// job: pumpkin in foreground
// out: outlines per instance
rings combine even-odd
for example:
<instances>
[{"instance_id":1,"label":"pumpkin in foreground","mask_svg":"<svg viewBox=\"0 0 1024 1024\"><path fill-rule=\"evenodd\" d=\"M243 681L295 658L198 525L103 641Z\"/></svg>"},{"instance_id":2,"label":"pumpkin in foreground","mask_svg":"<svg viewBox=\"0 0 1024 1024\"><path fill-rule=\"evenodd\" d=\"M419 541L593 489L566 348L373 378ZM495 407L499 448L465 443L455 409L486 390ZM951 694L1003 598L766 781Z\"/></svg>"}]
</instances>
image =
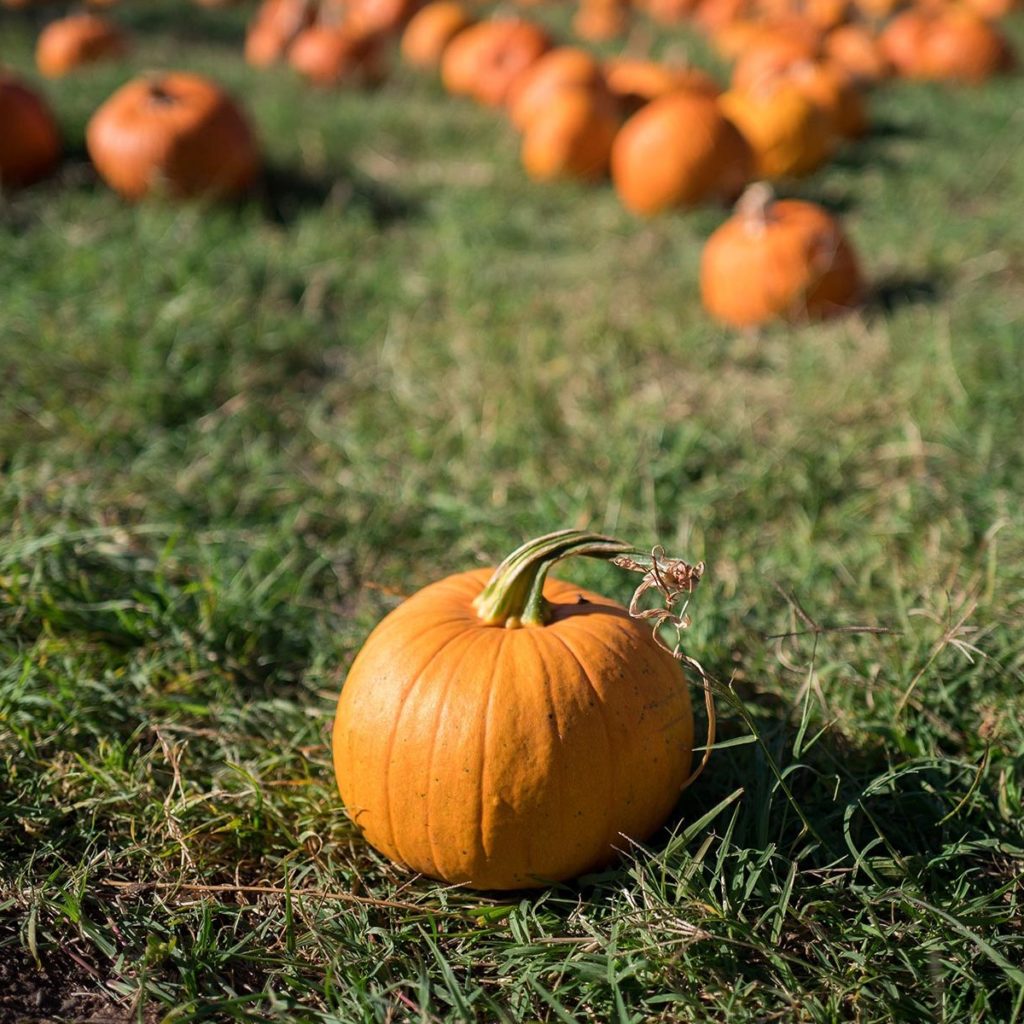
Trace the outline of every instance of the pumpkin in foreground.
<instances>
[{"instance_id":1,"label":"pumpkin in foreground","mask_svg":"<svg viewBox=\"0 0 1024 1024\"><path fill-rule=\"evenodd\" d=\"M644 840L664 823L691 774L694 719L683 673L675 658L655 642L650 628L614 602L571 584L545 578L552 564L573 554L650 566L651 557L607 537L567 530L525 544L493 572L478 570L451 576L423 589L393 611L376 627L353 663L339 701L333 734L334 765L342 800L368 842L392 860L434 878L482 889L518 889L568 879L607 863L632 840Z\"/></svg>"}]
</instances>

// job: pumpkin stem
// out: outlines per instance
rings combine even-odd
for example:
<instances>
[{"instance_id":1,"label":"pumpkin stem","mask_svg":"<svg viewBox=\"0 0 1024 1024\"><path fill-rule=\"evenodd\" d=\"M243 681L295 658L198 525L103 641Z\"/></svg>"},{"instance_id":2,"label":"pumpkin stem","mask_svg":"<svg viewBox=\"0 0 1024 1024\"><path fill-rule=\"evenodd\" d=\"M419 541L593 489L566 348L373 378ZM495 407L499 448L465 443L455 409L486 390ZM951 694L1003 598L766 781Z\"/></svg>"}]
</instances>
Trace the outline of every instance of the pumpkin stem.
<instances>
[{"instance_id":1,"label":"pumpkin stem","mask_svg":"<svg viewBox=\"0 0 1024 1024\"><path fill-rule=\"evenodd\" d=\"M770 209L775 200L775 195L772 186L766 182L755 182L748 187L736 204L736 211L743 219L751 233L761 235L766 231L768 225Z\"/></svg>"},{"instance_id":2,"label":"pumpkin stem","mask_svg":"<svg viewBox=\"0 0 1024 1024\"><path fill-rule=\"evenodd\" d=\"M152 101L159 105L170 105L176 102L176 97L166 90L160 79L152 79L149 84L149 94Z\"/></svg>"},{"instance_id":3,"label":"pumpkin stem","mask_svg":"<svg viewBox=\"0 0 1024 1024\"><path fill-rule=\"evenodd\" d=\"M542 626L551 620L551 605L543 596L543 587L548 572L555 563L571 556L583 556L605 560L624 568L645 573L645 581L634 597L634 606L641 594L652 588L674 596L692 590L703 572L703 565L691 566L681 560L665 558L660 548L650 553L611 537L570 529L549 534L528 542L507 557L495 571L487 585L474 602L479 617L487 624L516 628L524 626ZM630 614L640 618L649 618L651 614L639 611L631 605Z\"/></svg>"}]
</instances>

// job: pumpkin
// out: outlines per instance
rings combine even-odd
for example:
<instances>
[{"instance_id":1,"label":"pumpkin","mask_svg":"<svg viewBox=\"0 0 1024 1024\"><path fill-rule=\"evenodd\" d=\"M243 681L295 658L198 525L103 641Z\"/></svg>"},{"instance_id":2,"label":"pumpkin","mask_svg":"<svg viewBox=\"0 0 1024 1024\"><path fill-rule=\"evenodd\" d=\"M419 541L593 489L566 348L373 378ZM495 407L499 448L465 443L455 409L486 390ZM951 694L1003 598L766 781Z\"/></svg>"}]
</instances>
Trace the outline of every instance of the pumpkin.
<instances>
[{"instance_id":1,"label":"pumpkin","mask_svg":"<svg viewBox=\"0 0 1024 1024\"><path fill-rule=\"evenodd\" d=\"M473 23L473 18L464 6L454 0L435 0L420 9L409 22L402 36L400 46L403 59L412 66L424 69L436 68L439 64L444 50L456 35Z\"/></svg>"},{"instance_id":2,"label":"pumpkin","mask_svg":"<svg viewBox=\"0 0 1024 1024\"><path fill-rule=\"evenodd\" d=\"M586 88L567 88L550 95L544 104L526 124L521 149L522 163L530 177L540 182L564 178L599 180L607 175L613 142L619 129L619 119L606 96Z\"/></svg>"},{"instance_id":3,"label":"pumpkin","mask_svg":"<svg viewBox=\"0 0 1024 1024\"><path fill-rule=\"evenodd\" d=\"M1020 0L967 0L967 5L977 14L989 21L998 20L1020 9Z\"/></svg>"},{"instance_id":4,"label":"pumpkin","mask_svg":"<svg viewBox=\"0 0 1024 1024\"><path fill-rule=\"evenodd\" d=\"M727 60L734 61L750 48L754 47L765 31L763 22L753 19L738 19L724 24L712 33L712 43L720 56Z\"/></svg>"},{"instance_id":5,"label":"pumpkin","mask_svg":"<svg viewBox=\"0 0 1024 1024\"><path fill-rule=\"evenodd\" d=\"M774 201L770 188L760 184L751 187L739 202L736 213L711 235L703 250L700 269L700 287L704 307L713 317L728 325L742 328L755 326L777 319L793 321L826 318L856 305L863 289L857 258L836 220L817 204L795 200Z\"/></svg>"},{"instance_id":6,"label":"pumpkin","mask_svg":"<svg viewBox=\"0 0 1024 1024\"><path fill-rule=\"evenodd\" d=\"M911 9L896 17L886 28L881 37L882 51L900 75L910 78L936 80L943 79L978 83L1013 66L1013 55L1008 43L996 28L968 9L953 8L932 10Z\"/></svg>"},{"instance_id":7,"label":"pumpkin","mask_svg":"<svg viewBox=\"0 0 1024 1024\"><path fill-rule=\"evenodd\" d=\"M844 71L856 82L872 84L883 80L891 75L891 68L878 40L872 32L864 26L851 24L838 27L828 34L824 40L823 51L826 58Z\"/></svg>"},{"instance_id":8,"label":"pumpkin","mask_svg":"<svg viewBox=\"0 0 1024 1024\"><path fill-rule=\"evenodd\" d=\"M819 29L827 31L835 28L847 22L850 13L848 0L804 0L800 10L802 16L812 25Z\"/></svg>"},{"instance_id":9,"label":"pumpkin","mask_svg":"<svg viewBox=\"0 0 1024 1024\"><path fill-rule=\"evenodd\" d=\"M326 87L344 84L371 86L383 81L387 72L381 37L376 34L365 34L346 26L315 25L302 31L292 44L288 56L289 64L313 84Z\"/></svg>"},{"instance_id":10,"label":"pumpkin","mask_svg":"<svg viewBox=\"0 0 1024 1024\"><path fill-rule=\"evenodd\" d=\"M605 78L609 89L623 104L631 112L660 97L679 91L696 92L711 98L717 98L722 90L713 77L701 69L687 65L662 63L647 59L619 57L607 60L604 65Z\"/></svg>"},{"instance_id":11,"label":"pumpkin","mask_svg":"<svg viewBox=\"0 0 1024 1024\"><path fill-rule=\"evenodd\" d=\"M970 10L951 8L935 13L927 42L921 70L925 78L980 83L1001 72L1009 70L1014 64L1013 55L1008 42L995 27Z\"/></svg>"},{"instance_id":12,"label":"pumpkin","mask_svg":"<svg viewBox=\"0 0 1024 1024\"><path fill-rule=\"evenodd\" d=\"M248 29L245 42L245 60L255 67L267 67L283 58L292 42L301 31L313 23L315 12L312 5L306 0L264 0Z\"/></svg>"},{"instance_id":13,"label":"pumpkin","mask_svg":"<svg viewBox=\"0 0 1024 1024\"><path fill-rule=\"evenodd\" d=\"M818 168L831 156L837 141L828 116L797 87L783 77L764 84L759 88L742 92L733 90L723 95L719 101L722 110L749 142L756 155L756 172L759 177L774 178L806 175Z\"/></svg>"},{"instance_id":14,"label":"pumpkin","mask_svg":"<svg viewBox=\"0 0 1024 1024\"><path fill-rule=\"evenodd\" d=\"M586 51L575 47L558 47L545 54L520 75L509 90L507 105L510 118L515 127L522 131L537 114L542 112L557 94L566 89L576 88L607 94L600 62Z\"/></svg>"},{"instance_id":15,"label":"pumpkin","mask_svg":"<svg viewBox=\"0 0 1024 1024\"><path fill-rule=\"evenodd\" d=\"M884 57L899 75L906 77L918 77L921 59L925 49L930 27L930 16L921 9L913 8L905 11L888 23L881 35L879 41Z\"/></svg>"},{"instance_id":16,"label":"pumpkin","mask_svg":"<svg viewBox=\"0 0 1024 1024\"><path fill-rule=\"evenodd\" d=\"M745 91L759 87L763 82L789 71L794 65L815 59L818 51L817 42L811 43L798 37L773 36L745 50L734 66L730 83L733 90Z\"/></svg>"},{"instance_id":17,"label":"pumpkin","mask_svg":"<svg viewBox=\"0 0 1024 1024\"><path fill-rule=\"evenodd\" d=\"M88 13L59 19L48 25L39 36L35 54L36 64L40 72L47 77L61 77L86 64L121 56L127 49L125 37L118 27L101 16Z\"/></svg>"},{"instance_id":18,"label":"pumpkin","mask_svg":"<svg viewBox=\"0 0 1024 1024\"><path fill-rule=\"evenodd\" d=\"M396 35L408 23L418 7L418 0L348 0L346 25L360 34L385 34Z\"/></svg>"},{"instance_id":19,"label":"pumpkin","mask_svg":"<svg viewBox=\"0 0 1024 1024\"><path fill-rule=\"evenodd\" d=\"M750 13L748 0L699 0L692 17L697 26L712 35L731 23L743 19Z\"/></svg>"},{"instance_id":20,"label":"pumpkin","mask_svg":"<svg viewBox=\"0 0 1024 1024\"><path fill-rule=\"evenodd\" d=\"M61 144L58 128L50 109L42 98L11 74L0 70L0 150L0 186L6 188L26 186L43 178L55 168L60 158Z\"/></svg>"},{"instance_id":21,"label":"pumpkin","mask_svg":"<svg viewBox=\"0 0 1024 1024\"><path fill-rule=\"evenodd\" d=\"M645 11L653 20L665 25L673 25L690 19L698 0L648 0L645 4Z\"/></svg>"},{"instance_id":22,"label":"pumpkin","mask_svg":"<svg viewBox=\"0 0 1024 1024\"><path fill-rule=\"evenodd\" d=\"M630 23L629 7L615 2L610 3L605 0L583 0L572 20L572 30L579 38L593 42L600 42L614 39L624 34Z\"/></svg>"},{"instance_id":23,"label":"pumpkin","mask_svg":"<svg viewBox=\"0 0 1024 1024\"><path fill-rule=\"evenodd\" d=\"M454 575L426 587L397 607L374 629L351 666L338 703L332 740L334 766L343 805L368 842L391 860L434 878L482 889L503 890L542 886L607 864L631 840L642 841L661 826L690 778L694 719L680 666L652 637L651 632L615 602L565 582L545 579L550 566L569 555L632 559L640 553L617 541L577 531L562 531L524 545L492 572L477 570Z\"/></svg>"},{"instance_id":24,"label":"pumpkin","mask_svg":"<svg viewBox=\"0 0 1024 1024\"><path fill-rule=\"evenodd\" d=\"M550 48L550 41L546 32L537 25L521 19L501 18L478 23L459 33L446 48L442 57L441 76L446 89L453 94L470 96L487 105L498 106L504 105L514 81Z\"/></svg>"},{"instance_id":25,"label":"pumpkin","mask_svg":"<svg viewBox=\"0 0 1024 1024\"><path fill-rule=\"evenodd\" d=\"M788 71L788 77L802 93L818 106L829 118L834 133L848 139L859 139L868 132L868 118L863 98L850 77L838 67L826 61L807 61L795 65Z\"/></svg>"},{"instance_id":26,"label":"pumpkin","mask_svg":"<svg viewBox=\"0 0 1024 1024\"><path fill-rule=\"evenodd\" d=\"M715 100L702 94L680 91L657 99L632 116L619 131L612 150L612 178L616 191L624 205L632 212L648 216L676 206L690 206L709 201L733 201L750 179L754 162L753 153L741 134L722 114Z\"/></svg>"},{"instance_id":27,"label":"pumpkin","mask_svg":"<svg viewBox=\"0 0 1024 1024\"><path fill-rule=\"evenodd\" d=\"M136 200L157 192L180 198L201 196L226 197L243 193L255 180L260 162L254 137L242 112L214 82L190 73L172 72L136 79L119 88L99 109L87 124L86 141L89 154L100 176L125 198Z\"/></svg>"}]
</instances>

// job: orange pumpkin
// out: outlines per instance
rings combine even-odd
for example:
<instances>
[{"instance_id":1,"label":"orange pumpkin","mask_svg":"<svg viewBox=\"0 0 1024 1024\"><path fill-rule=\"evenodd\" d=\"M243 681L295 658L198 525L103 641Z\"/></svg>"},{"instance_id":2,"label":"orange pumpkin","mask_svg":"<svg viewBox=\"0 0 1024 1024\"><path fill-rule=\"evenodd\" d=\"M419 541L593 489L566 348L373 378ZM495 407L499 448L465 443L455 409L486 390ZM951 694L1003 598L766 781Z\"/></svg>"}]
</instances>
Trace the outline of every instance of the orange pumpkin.
<instances>
[{"instance_id":1,"label":"orange pumpkin","mask_svg":"<svg viewBox=\"0 0 1024 1024\"><path fill-rule=\"evenodd\" d=\"M288 54L289 64L313 84L326 87L347 84L371 86L383 81L387 74L382 38L378 35L361 33L347 26L314 25L302 31L292 44Z\"/></svg>"},{"instance_id":2,"label":"orange pumpkin","mask_svg":"<svg viewBox=\"0 0 1024 1024\"><path fill-rule=\"evenodd\" d=\"M584 88L567 88L550 95L544 104L526 124L521 149L522 164L532 179L542 181L569 178L594 181L607 175L612 147L620 122L606 96Z\"/></svg>"},{"instance_id":3,"label":"orange pumpkin","mask_svg":"<svg viewBox=\"0 0 1024 1024\"><path fill-rule=\"evenodd\" d=\"M402 36L400 45L403 59L412 66L425 69L438 67L445 49L454 37L474 22L466 7L455 0L435 0L420 9L409 22Z\"/></svg>"},{"instance_id":4,"label":"orange pumpkin","mask_svg":"<svg viewBox=\"0 0 1024 1024\"><path fill-rule=\"evenodd\" d=\"M724 58L731 61L738 59L744 52L754 47L765 31L763 21L752 19L739 19L727 22L713 32L712 41L717 52Z\"/></svg>"},{"instance_id":5,"label":"orange pumpkin","mask_svg":"<svg viewBox=\"0 0 1024 1024\"><path fill-rule=\"evenodd\" d=\"M770 189L763 185L752 186L737 205L737 212L709 238L702 255L700 273L701 296L705 309L715 318L728 325L742 328L756 326L777 319L793 321L826 318L848 309L858 302L864 289L856 255L835 219L816 204L794 200L774 201Z\"/></svg>"},{"instance_id":6,"label":"orange pumpkin","mask_svg":"<svg viewBox=\"0 0 1024 1024\"><path fill-rule=\"evenodd\" d=\"M11 74L0 70L0 142L0 186L7 188L27 186L43 178L55 168L60 158L61 144L58 128L50 109L42 98Z\"/></svg>"},{"instance_id":7,"label":"orange pumpkin","mask_svg":"<svg viewBox=\"0 0 1024 1024\"><path fill-rule=\"evenodd\" d=\"M446 89L453 94L470 96L487 105L498 106L504 104L516 79L551 47L547 32L530 21L508 18L501 18L478 23L459 33L446 48L442 57L441 74Z\"/></svg>"},{"instance_id":8,"label":"orange pumpkin","mask_svg":"<svg viewBox=\"0 0 1024 1024\"><path fill-rule=\"evenodd\" d=\"M828 116L796 86L782 77L763 84L760 88L743 92L732 90L718 100L722 110L749 142L756 155L757 176L767 178L798 177L811 173L828 160L835 148L837 139Z\"/></svg>"},{"instance_id":9,"label":"orange pumpkin","mask_svg":"<svg viewBox=\"0 0 1024 1024\"><path fill-rule=\"evenodd\" d=\"M700 0L693 12L692 18L697 25L705 31L713 35L727 25L744 18L750 13L748 0Z\"/></svg>"},{"instance_id":10,"label":"orange pumpkin","mask_svg":"<svg viewBox=\"0 0 1024 1024\"><path fill-rule=\"evenodd\" d=\"M615 39L624 34L629 27L630 17L628 6L614 2L610 4L604 0L585 0L580 5L572 20L572 30L579 38L593 42L600 42Z\"/></svg>"},{"instance_id":11,"label":"orange pumpkin","mask_svg":"<svg viewBox=\"0 0 1024 1024\"><path fill-rule=\"evenodd\" d=\"M416 11L419 4L418 0L346 0L347 16L345 20L348 27L355 30L359 34L397 34L409 21Z\"/></svg>"},{"instance_id":12,"label":"orange pumpkin","mask_svg":"<svg viewBox=\"0 0 1024 1024\"><path fill-rule=\"evenodd\" d=\"M1001 19L1020 9L1020 0L967 0L967 4L972 10L983 18L990 21Z\"/></svg>"},{"instance_id":13,"label":"orange pumpkin","mask_svg":"<svg viewBox=\"0 0 1024 1024\"><path fill-rule=\"evenodd\" d=\"M190 73L170 72L133 80L116 91L93 116L87 125L86 138L88 152L100 176L123 197L136 201L154 192L180 198L235 196L245 191L253 182L261 165L254 137L242 112L214 82Z\"/></svg>"},{"instance_id":14,"label":"orange pumpkin","mask_svg":"<svg viewBox=\"0 0 1024 1024\"><path fill-rule=\"evenodd\" d=\"M867 27L851 24L835 28L825 39L823 47L826 58L844 71L856 82L872 84L883 80L891 75L891 67L876 36Z\"/></svg>"},{"instance_id":15,"label":"orange pumpkin","mask_svg":"<svg viewBox=\"0 0 1024 1024\"><path fill-rule=\"evenodd\" d=\"M673 25L688 20L692 15L698 0L647 0L644 6L647 14L655 21L665 25Z\"/></svg>"},{"instance_id":16,"label":"orange pumpkin","mask_svg":"<svg viewBox=\"0 0 1024 1024\"><path fill-rule=\"evenodd\" d=\"M1007 40L995 27L978 15L966 9L951 8L936 13L927 42L922 70L926 78L979 83L1012 67L1014 63L1013 55Z\"/></svg>"},{"instance_id":17,"label":"orange pumpkin","mask_svg":"<svg viewBox=\"0 0 1024 1024\"><path fill-rule=\"evenodd\" d=\"M934 80L942 79L978 83L1013 66L1014 60L1009 44L996 28L971 11L963 8L939 8L934 10L911 9L896 17L886 28L881 37L883 52L900 75L910 78Z\"/></svg>"},{"instance_id":18,"label":"orange pumpkin","mask_svg":"<svg viewBox=\"0 0 1024 1024\"><path fill-rule=\"evenodd\" d=\"M510 89L507 102L510 119L517 129L524 130L535 115L542 112L557 94L566 89L577 88L594 92L607 93L600 62L587 51L574 47L558 47L546 53L519 76Z\"/></svg>"},{"instance_id":19,"label":"orange pumpkin","mask_svg":"<svg viewBox=\"0 0 1024 1024\"><path fill-rule=\"evenodd\" d=\"M905 11L888 23L881 35L879 41L884 57L899 75L906 77L918 77L918 71L930 29L930 17L924 10L913 8Z\"/></svg>"},{"instance_id":20,"label":"orange pumpkin","mask_svg":"<svg viewBox=\"0 0 1024 1024\"><path fill-rule=\"evenodd\" d=\"M693 744L693 715L680 666L621 605L568 583L544 579L551 564L570 555L645 557L619 541L567 530L523 546L492 573L480 569L452 576L423 589L394 610L375 628L351 666L338 703L333 732L334 767L343 803L369 843L395 862L432 877L482 889L504 890L541 886L603 866L632 840L642 841L662 825L689 779Z\"/></svg>"},{"instance_id":21,"label":"orange pumpkin","mask_svg":"<svg viewBox=\"0 0 1024 1024\"><path fill-rule=\"evenodd\" d=\"M701 69L687 65L666 64L647 59L620 57L605 61L604 70L608 88L631 112L656 99L678 91L696 92L711 98L717 98L721 93L721 88L712 76Z\"/></svg>"},{"instance_id":22,"label":"orange pumpkin","mask_svg":"<svg viewBox=\"0 0 1024 1024\"><path fill-rule=\"evenodd\" d=\"M772 36L746 49L735 64L731 78L731 89L742 91L757 88L765 81L785 73L796 64L814 60L818 52L817 40L812 43L798 37Z\"/></svg>"},{"instance_id":23,"label":"orange pumpkin","mask_svg":"<svg viewBox=\"0 0 1024 1024\"><path fill-rule=\"evenodd\" d=\"M57 20L48 25L41 34L37 42L35 58L39 72L48 77L61 77L86 64L121 56L127 49L125 37L118 27L102 16L86 13Z\"/></svg>"},{"instance_id":24,"label":"orange pumpkin","mask_svg":"<svg viewBox=\"0 0 1024 1024\"><path fill-rule=\"evenodd\" d=\"M750 179L755 159L750 148L739 132L722 114L715 100L698 93L679 91L657 99L632 116L620 130L612 148L612 179L622 203L634 213L648 216L676 206L690 206L709 201L733 201Z\"/></svg>"},{"instance_id":25,"label":"orange pumpkin","mask_svg":"<svg viewBox=\"0 0 1024 1024\"><path fill-rule=\"evenodd\" d=\"M264 0L247 32L245 44L245 60L255 67L267 67L283 58L292 42L301 31L313 23L315 14L313 6L306 0Z\"/></svg>"},{"instance_id":26,"label":"orange pumpkin","mask_svg":"<svg viewBox=\"0 0 1024 1024\"><path fill-rule=\"evenodd\" d=\"M849 76L836 66L826 61L807 61L795 65L788 71L788 78L799 88L801 92L819 107L829 119L835 134L850 139L857 139L864 136L868 129L868 119L863 97Z\"/></svg>"}]
</instances>

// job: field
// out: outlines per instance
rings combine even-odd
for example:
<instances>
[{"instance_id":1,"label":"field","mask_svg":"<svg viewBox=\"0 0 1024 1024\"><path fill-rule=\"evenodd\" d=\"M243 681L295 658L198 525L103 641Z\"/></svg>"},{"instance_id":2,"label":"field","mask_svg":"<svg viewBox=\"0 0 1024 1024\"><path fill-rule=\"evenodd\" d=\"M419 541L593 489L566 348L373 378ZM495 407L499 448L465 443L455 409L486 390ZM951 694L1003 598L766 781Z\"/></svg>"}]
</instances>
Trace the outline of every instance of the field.
<instances>
[{"instance_id":1,"label":"field","mask_svg":"<svg viewBox=\"0 0 1024 1024\"><path fill-rule=\"evenodd\" d=\"M258 196L238 206L125 205L94 178L81 142L87 117L128 73L117 64L46 86L72 150L59 176L0 203L0 1021L858 1021L1024 1022L1024 218L1024 124L1020 78L971 89L895 84L873 96L874 135L790 191L841 212L874 287L861 313L825 326L735 336L702 314L695 282L701 243L726 214L714 209L638 222L607 188L537 187L518 168L515 136L501 119L404 70L373 94L310 92L287 69L256 73L239 56L246 11L212 13L155 0L122 10L138 41L131 69L181 65L217 76L252 112L270 163ZM721 746L664 833L611 870L535 894L488 897L409 877L369 850L345 816L332 777L328 732L346 668L373 625L406 594L447 573L493 564L528 536L579 525L707 561L687 648L736 698L718 700ZM1 59L31 76L32 17L0 13ZM616 570L570 563L571 577L627 601L631 580ZM1024 19L1007 28L1024 48Z\"/></svg>"}]
</instances>

